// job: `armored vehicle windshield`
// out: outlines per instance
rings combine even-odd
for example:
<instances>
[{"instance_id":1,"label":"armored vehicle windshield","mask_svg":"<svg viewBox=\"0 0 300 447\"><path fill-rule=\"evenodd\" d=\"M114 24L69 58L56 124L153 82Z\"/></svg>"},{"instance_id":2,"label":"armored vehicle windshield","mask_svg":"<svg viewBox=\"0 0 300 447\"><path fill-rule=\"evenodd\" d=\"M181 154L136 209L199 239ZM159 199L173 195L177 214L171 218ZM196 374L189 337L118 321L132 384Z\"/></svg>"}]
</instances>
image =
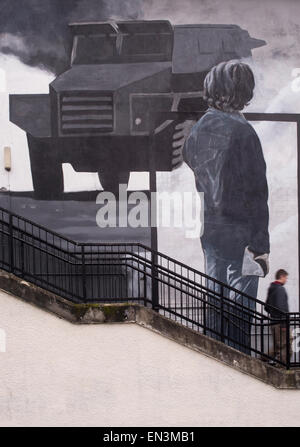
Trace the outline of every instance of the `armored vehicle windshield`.
<instances>
[{"instance_id":1,"label":"armored vehicle windshield","mask_svg":"<svg viewBox=\"0 0 300 447\"><path fill-rule=\"evenodd\" d=\"M100 64L106 63L139 62L170 61L172 57L173 41L173 31L169 22L165 21L155 21L151 22L136 21L132 22L88 23L71 25L74 35L71 65Z\"/></svg>"}]
</instances>

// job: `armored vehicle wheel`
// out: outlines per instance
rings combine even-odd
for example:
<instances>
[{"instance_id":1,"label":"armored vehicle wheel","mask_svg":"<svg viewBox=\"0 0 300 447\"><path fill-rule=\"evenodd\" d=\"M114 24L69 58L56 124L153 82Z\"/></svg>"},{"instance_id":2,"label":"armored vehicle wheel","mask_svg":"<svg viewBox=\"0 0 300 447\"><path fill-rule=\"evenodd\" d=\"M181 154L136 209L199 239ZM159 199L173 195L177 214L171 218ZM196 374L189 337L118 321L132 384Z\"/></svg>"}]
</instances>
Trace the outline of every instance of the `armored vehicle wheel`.
<instances>
[{"instance_id":1,"label":"armored vehicle wheel","mask_svg":"<svg viewBox=\"0 0 300 447\"><path fill-rule=\"evenodd\" d=\"M53 200L62 199L62 195L64 190L62 163L55 155L55 148L52 146L51 141L33 137L28 134L27 136L29 148L32 178L34 190L34 198L41 200Z\"/></svg>"},{"instance_id":2,"label":"armored vehicle wheel","mask_svg":"<svg viewBox=\"0 0 300 447\"><path fill-rule=\"evenodd\" d=\"M123 184L128 185L130 175L130 171L122 171L120 172L113 170L108 169L104 171L98 171L98 174L100 182L102 186L105 191L109 191L114 193L117 194L119 190L119 184Z\"/></svg>"}]
</instances>

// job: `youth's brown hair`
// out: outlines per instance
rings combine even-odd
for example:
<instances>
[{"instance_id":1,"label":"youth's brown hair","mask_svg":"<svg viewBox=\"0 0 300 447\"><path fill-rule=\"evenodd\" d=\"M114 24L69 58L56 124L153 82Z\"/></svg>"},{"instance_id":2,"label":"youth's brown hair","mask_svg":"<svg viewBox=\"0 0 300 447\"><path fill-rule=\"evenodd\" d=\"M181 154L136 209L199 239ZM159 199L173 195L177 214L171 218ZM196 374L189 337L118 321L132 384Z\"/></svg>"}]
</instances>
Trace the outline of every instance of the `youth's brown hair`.
<instances>
[{"instance_id":1,"label":"youth's brown hair","mask_svg":"<svg viewBox=\"0 0 300 447\"><path fill-rule=\"evenodd\" d=\"M255 85L254 75L250 67L245 63L234 61L227 62L222 62L212 68L205 78L204 83L204 99L207 100L209 106L212 106L223 111L232 111L241 110L249 103L253 96L253 92Z\"/></svg>"}]
</instances>

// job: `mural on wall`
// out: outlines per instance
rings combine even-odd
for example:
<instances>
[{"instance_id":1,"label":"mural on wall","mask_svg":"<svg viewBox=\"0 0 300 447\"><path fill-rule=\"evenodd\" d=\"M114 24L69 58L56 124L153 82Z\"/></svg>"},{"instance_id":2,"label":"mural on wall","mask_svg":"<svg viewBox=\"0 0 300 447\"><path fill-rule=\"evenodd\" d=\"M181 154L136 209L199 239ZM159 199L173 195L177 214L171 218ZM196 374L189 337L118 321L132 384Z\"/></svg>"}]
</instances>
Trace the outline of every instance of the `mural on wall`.
<instances>
[{"instance_id":1,"label":"mural on wall","mask_svg":"<svg viewBox=\"0 0 300 447\"><path fill-rule=\"evenodd\" d=\"M0 87L3 109L0 113L2 133L1 146L11 147L12 168L9 173L2 168L0 206L6 207L79 241L135 241L151 245L150 226L142 228L98 228L95 218L100 205L95 202L101 189L118 194L119 184L126 184L128 191L142 190L149 194L149 170L156 171L158 191L204 191L204 201L209 195L205 178L207 160L201 158L194 167L189 143L184 157L185 163L181 163L182 142L174 149L175 121L156 122L155 145L151 136L154 116L159 112L182 111L205 111L209 105L204 94L204 79L212 67L227 61L241 61L252 69L255 80L254 98L242 111L295 112L295 94L287 101L291 76L286 67L296 67L297 51L294 41L300 32L293 20L292 8L287 14L280 1L270 12L271 2L203 1L112 1L98 0L30 1L0 0ZM266 213L255 222L263 222L270 235L270 274L258 283L256 275L250 294L264 297L271 276L278 267L285 267L290 273L290 294L296 311L298 288L298 255L292 241L297 239L297 163L295 127L285 123L252 123L259 141L262 175L255 184L263 198ZM190 240L181 228L158 228L158 249L201 270L209 269L200 242L199 234ZM227 207L241 201L233 182L226 206L229 222L232 216ZM269 246L259 250L243 239L242 257L246 245L250 245L248 254L268 254ZM231 244L222 231L218 241L223 254ZM228 166L226 179L232 179L232 166ZM185 241L184 248L178 253L178 240ZM265 275L267 270L263 259L259 261ZM287 94L277 95L284 85ZM267 24L264 18L270 13L272 19ZM257 172L251 163L253 177ZM228 131L228 122L221 124ZM212 276L221 276L215 269ZM224 143L213 140L215 146ZM180 138L188 135L178 132Z\"/></svg>"}]
</instances>

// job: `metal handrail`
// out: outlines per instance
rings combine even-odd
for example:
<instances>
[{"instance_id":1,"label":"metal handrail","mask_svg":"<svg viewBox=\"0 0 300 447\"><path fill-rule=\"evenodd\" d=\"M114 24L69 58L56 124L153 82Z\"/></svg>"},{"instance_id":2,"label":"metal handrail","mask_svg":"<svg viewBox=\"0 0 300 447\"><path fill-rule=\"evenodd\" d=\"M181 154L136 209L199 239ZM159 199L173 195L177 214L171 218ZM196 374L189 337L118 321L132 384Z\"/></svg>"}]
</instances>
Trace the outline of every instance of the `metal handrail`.
<instances>
[{"instance_id":1,"label":"metal handrail","mask_svg":"<svg viewBox=\"0 0 300 447\"><path fill-rule=\"evenodd\" d=\"M265 314L263 301L248 295L177 260L139 243L83 243L72 240L28 219L0 207L0 267L51 291L60 294L65 298L76 302L99 301L136 301L147 306L151 303L153 308L167 316L220 340L249 354L273 360L287 368L300 365L298 354L294 353L291 361L288 352L285 357L275 358L270 351L271 334L269 329L278 323ZM300 313L294 312L287 314L274 308L281 317L280 321L286 321L286 328L300 328ZM284 327L280 330L286 339L286 345L290 351L291 340L289 333ZM254 331L255 346L249 346L250 330ZM230 331L238 331L238 338L234 334ZM264 346L268 347L267 353Z\"/></svg>"}]
</instances>

